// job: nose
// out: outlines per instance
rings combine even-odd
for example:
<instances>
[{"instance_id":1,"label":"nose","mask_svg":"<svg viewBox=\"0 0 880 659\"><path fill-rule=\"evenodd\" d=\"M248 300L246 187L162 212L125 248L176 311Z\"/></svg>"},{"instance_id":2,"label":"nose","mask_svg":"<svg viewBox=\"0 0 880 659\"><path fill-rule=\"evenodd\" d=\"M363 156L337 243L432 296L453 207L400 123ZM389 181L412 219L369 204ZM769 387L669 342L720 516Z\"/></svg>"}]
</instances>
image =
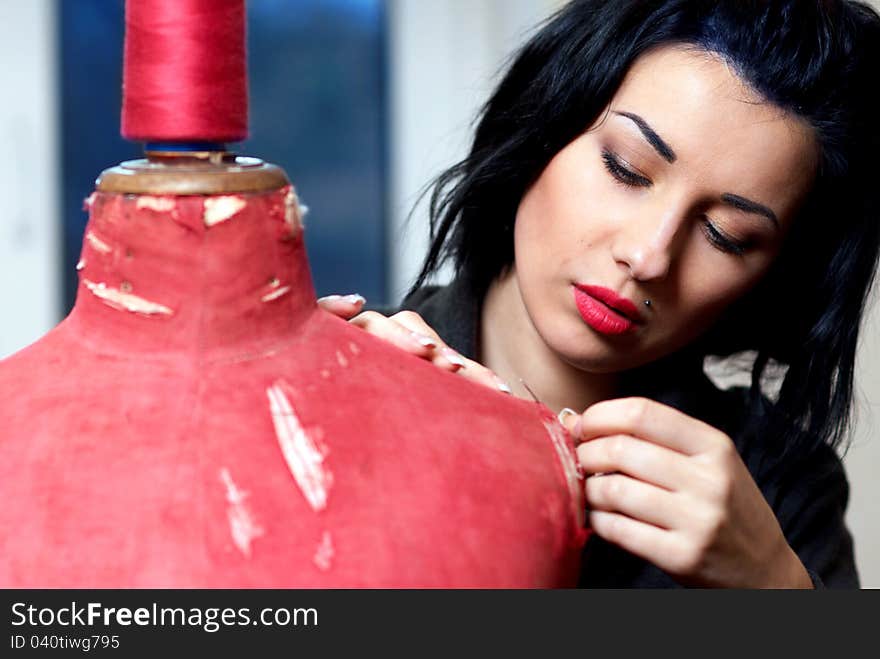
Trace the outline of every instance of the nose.
<instances>
[{"instance_id":1,"label":"nose","mask_svg":"<svg viewBox=\"0 0 880 659\"><path fill-rule=\"evenodd\" d=\"M649 281L666 277L674 260L683 217L681 213L667 212L659 216L647 217L640 221L630 221L625 229L620 232L612 247L612 256L621 267L628 269L631 277L638 281Z\"/></svg>"}]
</instances>

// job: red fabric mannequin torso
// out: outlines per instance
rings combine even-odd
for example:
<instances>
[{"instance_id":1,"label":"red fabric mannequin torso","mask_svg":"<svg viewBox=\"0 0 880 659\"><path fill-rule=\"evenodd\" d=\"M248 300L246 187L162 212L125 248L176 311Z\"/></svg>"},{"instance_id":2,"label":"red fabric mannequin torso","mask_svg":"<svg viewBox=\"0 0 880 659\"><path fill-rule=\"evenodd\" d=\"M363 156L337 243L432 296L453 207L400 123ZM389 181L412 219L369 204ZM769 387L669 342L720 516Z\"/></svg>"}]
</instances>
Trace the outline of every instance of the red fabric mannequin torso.
<instances>
[{"instance_id":1,"label":"red fabric mannequin torso","mask_svg":"<svg viewBox=\"0 0 880 659\"><path fill-rule=\"evenodd\" d=\"M410 356L316 309L294 195L286 188L256 195L158 197L97 193L90 198L91 216L84 244L77 303L71 315L41 340L0 364L0 586L17 587L552 587L574 586L584 539L581 485L567 435L547 408L489 391Z\"/></svg>"}]
</instances>

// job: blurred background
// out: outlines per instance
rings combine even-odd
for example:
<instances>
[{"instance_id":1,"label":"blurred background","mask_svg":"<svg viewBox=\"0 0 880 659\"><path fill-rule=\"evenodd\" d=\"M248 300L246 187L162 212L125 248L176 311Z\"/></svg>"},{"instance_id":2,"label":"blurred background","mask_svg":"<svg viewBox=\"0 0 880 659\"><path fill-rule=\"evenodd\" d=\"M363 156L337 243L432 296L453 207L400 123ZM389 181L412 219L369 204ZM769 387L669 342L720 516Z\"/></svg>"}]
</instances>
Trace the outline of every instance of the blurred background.
<instances>
[{"instance_id":1,"label":"blurred background","mask_svg":"<svg viewBox=\"0 0 880 659\"><path fill-rule=\"evenodd\" d=\"M248 0L248 25L251 137L235 150L283 166L311 211L306 219L307 248L318 295L358 292L375 306L396 304L415 276L427 246L427 222L424 203L407 219L420 193L433 177L465 155L472 121L508 57L542 20L562 4L561 0ZM64 317L74 302L77 263L86 217L82 205L102 169L140 155L140 147L119 138L124 0L0 0L0 86L6 100L0 107L0 142L7 145L7 156L0 161L0 195L7 211L0 221L0 359L33 342ZM864 330L858 368L858 421L853 445L845 458L852 488L849 516L863 586L880 588L880 481L874 473L880 465L880 307L874 304Z\"/></svg>"}]
</instances>

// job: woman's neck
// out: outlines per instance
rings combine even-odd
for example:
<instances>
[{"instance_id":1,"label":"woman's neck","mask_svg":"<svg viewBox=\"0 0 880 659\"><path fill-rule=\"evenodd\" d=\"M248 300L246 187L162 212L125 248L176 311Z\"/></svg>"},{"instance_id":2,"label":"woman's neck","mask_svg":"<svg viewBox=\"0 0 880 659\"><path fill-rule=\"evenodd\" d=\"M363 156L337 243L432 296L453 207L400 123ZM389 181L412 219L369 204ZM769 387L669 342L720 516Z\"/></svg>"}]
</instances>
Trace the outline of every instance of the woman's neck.
<instances>
[{"instance_id":1,"label":"woman's neck","mask_svg":"<svg viewBox=\"0 0 880 659\"><path fill-rule=\"evenodd\" d=\"M594 403L614 396L618 388L618 376L611 374L591 374L567 363L546 344L534 326L522 300L515 269L513 268L490 285L481 310L480 361L507 382L517 397L532 400L532 394L556 413L566 407L580 412Z\"/></svg>"}]
</instances>

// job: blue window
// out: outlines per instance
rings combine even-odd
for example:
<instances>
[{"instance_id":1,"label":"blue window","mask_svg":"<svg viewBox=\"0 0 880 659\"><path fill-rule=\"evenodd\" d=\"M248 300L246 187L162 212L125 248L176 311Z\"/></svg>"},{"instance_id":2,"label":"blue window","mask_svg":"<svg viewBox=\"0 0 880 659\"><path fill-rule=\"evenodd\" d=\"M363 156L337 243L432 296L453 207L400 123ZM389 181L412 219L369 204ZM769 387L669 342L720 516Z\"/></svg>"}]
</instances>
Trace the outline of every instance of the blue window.
<instances>
[{"instance_id":1,"label":"blue window","mask_svg":"<svg viewBox=\"0 0 880 659\"><path fill-rule=\"evenodd\" d=\"M385 9L383 0L248 0L248 34L251 138L234 148L238 153L256 156L283 167L311 212L306 218L306 242L317 293L360 292L374 304L386 301L385 233L386 159ZM76 292L76 265L87 218L81 207L99 172L123 160L141 157L141 147L119 137L124 19L124 6L121 0L81 0L59 3L61 54L62 197L64 232L64 300L69 310Z\"/></svg>"}]
</instances>

